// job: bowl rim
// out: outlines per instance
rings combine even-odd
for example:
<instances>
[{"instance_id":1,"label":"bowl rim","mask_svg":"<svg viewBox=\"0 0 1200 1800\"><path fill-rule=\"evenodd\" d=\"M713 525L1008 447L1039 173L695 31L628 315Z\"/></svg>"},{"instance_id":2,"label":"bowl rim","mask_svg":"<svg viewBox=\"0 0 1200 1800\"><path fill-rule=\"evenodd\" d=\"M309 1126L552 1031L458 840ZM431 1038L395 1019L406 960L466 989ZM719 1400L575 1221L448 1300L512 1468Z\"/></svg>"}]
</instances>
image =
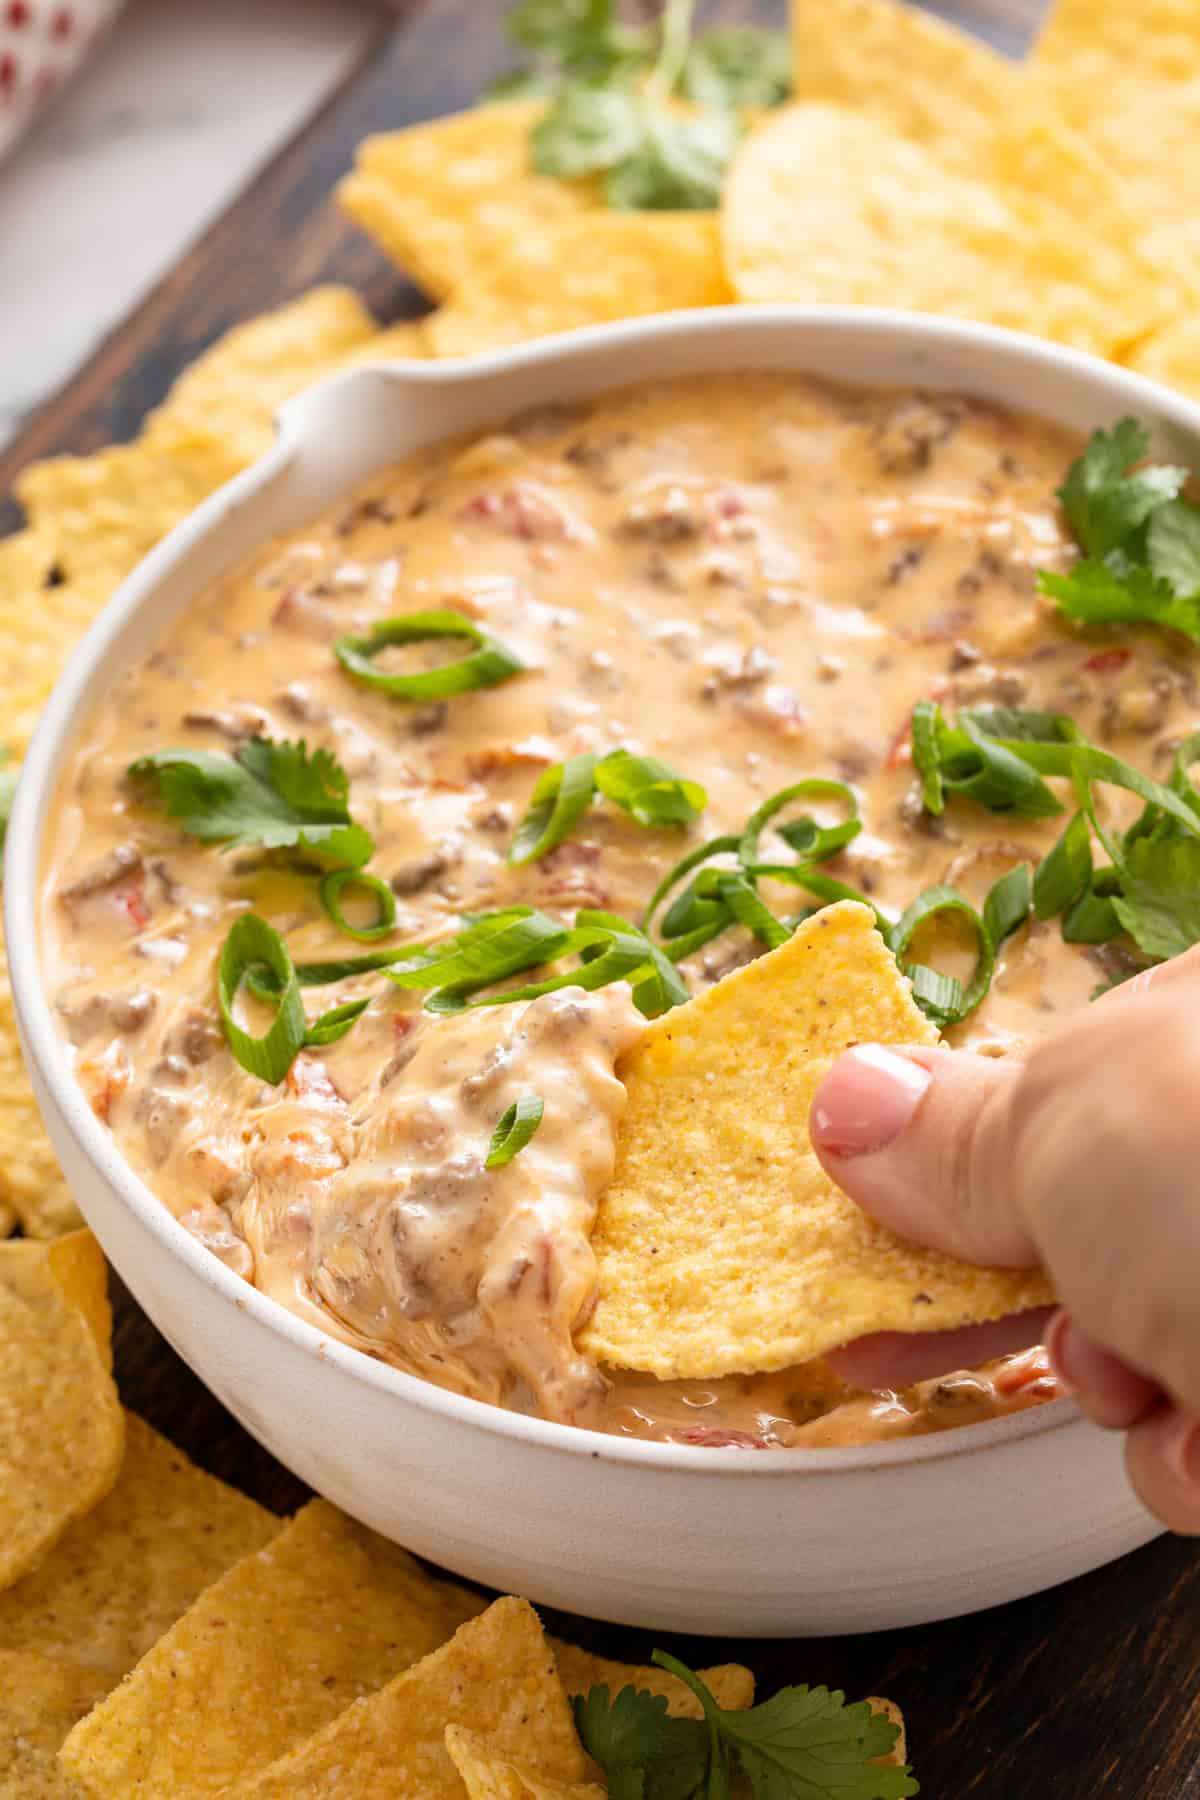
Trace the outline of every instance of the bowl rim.
<instances>
[{"instance_id":1,"label":"bowl rim","mask_svg":"<svg viewBox=\"0 0 1200 1800\"><path fill-rule=\"evenodd\" d=\"M117 645L174 566L195 544L218 532L233 507L252 506L259 491L305 441L307 415L316 395L323 401L366 381L401 382L415 388L470 387L498 374L571 363L601 349L639 350L664 339L703 340L755 323L766 337L783 329L816 341L867 332L915 349L999 352L1028 365L1072 373L1095 384L1098 396L1140 407L1200 438L1200 407L1141 375L1082 352L1002 328L883 307L728 306L695 312L676 312L581 329L483 356L441 362L397 361L336 373L286 402L277 415L275 441L267 452L188 515L125 578L72 653L40 717L22 765L5 846L4 919L14 1004L27 1054L74 1146L166 1254L183 1262L213 1298L246 1314L263 1328L368 1386L446 1422L552 1452L675 1474L786 1478L833 1476L957 1458L1084 1422L1075 1400L1065 1397L990 1420L929 1434L845 1447L772 1449L766 1454L621 1437L525 1415L439 1387L324 1333L231 1271L186 1230L121 1154L90 1108L61 1050L61 1040L42 981L38 894L42 842L60 745L89 713L94 666Z\"/></svg>"}]
</instances>

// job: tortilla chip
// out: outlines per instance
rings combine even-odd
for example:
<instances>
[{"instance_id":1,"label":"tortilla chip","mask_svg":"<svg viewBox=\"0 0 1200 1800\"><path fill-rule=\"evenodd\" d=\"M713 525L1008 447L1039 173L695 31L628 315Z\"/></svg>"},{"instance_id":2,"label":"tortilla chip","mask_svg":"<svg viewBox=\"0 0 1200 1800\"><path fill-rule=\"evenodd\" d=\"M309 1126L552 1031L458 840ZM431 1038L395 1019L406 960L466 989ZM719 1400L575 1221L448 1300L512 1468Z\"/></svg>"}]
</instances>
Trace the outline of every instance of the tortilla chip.
<instances>
[{"instance_id":1,"label":"tortilla chip","mask_svg":"<svg viewBox=\"0 0 1200 1800\"><path fill-rule=\"evenodd\" d=\"M922 8L892 0L791 0L794 99L837 103L867 113L911 140L943 148L945 161L971 173L989 153L997 119L1018 112L1025 104L1025 83L1019 68L978 39L940 20Z\"/></svg>"},{"instance_id":2,"label":"tortilla chip","mask_svg":"<svg viewBox=\"0 0 1200 1800\"><path fill-rule=\"evenodd\" d=\"M238 1784L239 1800L347 1799L347 1770L353 1770L353 1800L393 1800L400 1795L429 1800L462 1800L463 1785L444 1743L445 1727L462 1724L486 1738L491 1754L532 1762L548 1780L571 1784L585 1780L586 1765L564 1690L534 1611L526 1601L507 1596L458 1631L451 1641L378 1691L348 1707L336 1720L252 1781Z\"/></svg>"},{"instance_id":3,"label":"tortilla chip","mask_svg":"<svg viewBox=\"0 0 1200 1800\"><path fill-rule=\"evenodd\" d=\"M0 1800L75 1800L83 1791L57 1764L57 1751L72 1726L88 1712L98 1695L95 1673L67 1662L27 1653L0 1651Z\"/></svg>"},{"instance_id":4,"label":"tortilla chip","mask_svg":"<svg viewBox=\"0 0 1200 1800\"><path fill-rule=\"evenodd\" d=\"M18 1222L30 1238L52 1238L79 1227L82 1221L41 1121L20 1050L6 964L0 954L0 1206Z\"/></svg>"},{"instance_id":5,"label":"tortilla chip","mask_svg":"<svg viewBox=\"0 0 1200 1800\"><path fill-rule=\"evenodd\" d=\"M630 1665L598 1656L567 1642L551 1639L561 1679L569 1695L585 1695L595 1686L607 1686L612 1697L628 1686L666 1698L671 1716L701 1718L704 1711L695 1695L676 1677L653 1665ZM720 1706L727 1710L741 1710L753 1705L755 1683L752 1671L738 1664L727 1664L701 1670L699 1674Z\"/></svg>"},{"instance_id":6,"label":"tortilla chip","mask_svg":"<svg viewBox=\"0 0 1200 1800\"><path fill-rule=\"evenodd\" d=\"M1124 359L1129 367L1178 391L1191 398L1200 400L1200 313L1191 313L1140 343Z\"/></svg>"},{"instance_id":7,"label":"tortilla chip","mask_svg":"<svg viewBox=\"0 0 1200 1800\"><path fill-rule=\"evenodd\" d=\"M972 175L947 167L934 150L898 134L877 119L844 107L807 101L777 113L742 145L728 177L722 223L729 276L741 300L893 305L919 311L962 316L1035 333L1104 355L1143 331L1159 306L1131 251L1132 232L1097 242L1090 213L1065 224L1056 202L1051 204L1061 160L1054 133L1037 122L995 145L994 165L1011 164L1012 177Z\"/></svg>"},{"instance_id":8,"label":"tortilla chip","mask_svg":"<svg viewBox=\"0 0 1200 1800\"><path fill-rule=\"evenodd\" d=\"M104 1690L113 1687L204 1590L235 1562L266 1545L279 1532L282 1521L250 1499L192 1465L183 1454L134 1414L125 1414L125 1454L116 1483L103 1501L71 1525L40 1565L0 1595L0 1649L66 1658L95 1670Z\"/></svg>"},{"instance_id":9,"label":"tortilla chip","mask_svg":"<svg viewBox=\"0 0 1200 1800\"><path fill-rule=\"evenodd\" d=\"M433 1650L484 1604L472 1594L431 1577L406 1553L320 1500L310 1503L266 1546L233 1566L157 1641L117 1690L72 1733L62 1751L65 1764L95 1795L170 1800L218 1793L230 1782L249 1792L251 1777L342 1712L345 1707Z\"/></svg>"},{"instance_id":10,"label":"tortilla chip","mask_svg":"<svg viewBox=\"0 0 1200 1800\"><path fill-rule=\"evenodd\" d=\"M529 1763L498 1756L486 1737L458 1725L448 1725L445 1730L445 1747L461 1778L470 1800L561 1800L605 1800L606 1788L594 1782L568 1783L545 1776Z\"/></svg>"},{"instance_id":11,"label":"tortilla chip","mask_svg":"<svg viewBox=\"0 0 1200 1800\"><path fill-rule=\"evenodd\" d=\"M91 1234L82 1230L49 1244L23 1240L0 1242L0 1589L10 1585L45 1556L70 1524L104 1496L117 1478L123 1447L123 1417L111 1376L111 1317L107 1303L105 1259Z\"/></svg>"},{"instance_id":12,"label":"tortilla chip","mask_svg":"<svg viewBox=\"0 0 1200 1800\"><path fill-rule=\"evenodd\" d=\"M495 103L398 131L366 138L358 147L354 171L342 181L337 195L344 210L404 272L437 300L477 278L495 258L529 234L563 219L602 207L597 186L591 182L568 182L536 173L530 161L530 132L546 108L542 100Z\"/></svg>"},{"instance_id":13,"label":"tortilla chip","mask_svg":"<svg viewBox=\"0 0 1200 1800\"><path fill-rule=\"evenodd\" d=\"M1200 0L1140 0L1132 7L1121 0L1056 0L1036 46L1031 66L1040 89L1063 119L1091 142L1123 180L1143 226L1143 250L1163 270L1179 273L1195 295L1200 293L1200 214L1197 210L1195 173L1200 155Z\"/></svg>"},{"instance_id":14,"label":"tortilla chip","mask_svg":"<svg viewBox=\"0 0 1200 1800\"><path fill-rule=\"evenodd\" d=\"M892 1749L886 1756L874 1760L881 1766L903 1767L907 1761L906 1732L904 1718L901 1710L897 1704L888 1699L876 1696L871 1696L866 1699L866 1703L875 1714L884 1716L898 1728L898 1734Z\"/></svg>"},{"instance_id":15,"label":"tortilla chip","mask_svg":"<svg viewBox=\"0 0 1200 1800\"><path fill-rule=\"evenodd\" d=\"M1045 1303L1052 1295L1039 1273L979 1269L903 1242L859 1211L823 1173L806 1133L809 1104L820 1081L840 1051L860 1041L933 1044L937 1034L920 1012L867 907L843 901L816 913L784 944L650 1025L619 1071L628 1091L613 1182L601 1200L592 1242L597 1257L598 1303L578 1341L601 1361L674 1379L773 1370L806 1361L865 1333L881 1330L928 1331L982 1322Z\"/></svg>"},{"instance_id":16,"label":"tortilla chip","mask_svg":"<svg viewBox=\"0 0 1200 1800\"><path fill-rule=\"evenodd\" d=\"M230 330L180 375L160 408L150 415L141 441L148 447L162 446L169 458L178 457L180 432L195 432L217 441L232 473L254 461L271 446L274 415L286 399L334 370L378 336L374 321L354 292L344 287L326 286L313 289L291 304Z\"/></svg>"},{"instance_id":17,"label":"tortilla chip","mask_svg":"<svg viewBox=\"0 0 1200 1800\"><path fill-rule=\"evenodd\" d=\"M731 297L722 262L715 215L707 213L602 213L526 232L518 244L490 258L467 285L426 322L431 354L444 357L475 354L582 326L663 311L721 305Z\"/></svg>"},{"instance_id":18,"label":"tortilla chip","mask_svg":"<svg viewBox=\"0 0 1200 1800\"><path fill-rule=\"evenodd\" d=\"M1028 238L1025 260L1041 304L1024 327L1084 348L1123 345L1170 316L1181 292L1140 249L1144 225L1119 175L1092 144L1063 124L1061 110L1048 106L1023 69L959 30L900 0L793 0L795 100L838 104L867 117L922 149L947 171L981 183L993 190ZM1089 287L1100 324L1091 332L1047 330L1041 321L1047 290L1064 278L1069 286L1061 307L1069 320L1079 308L1077 289ZM972 316L1000 323L1013 323L1009 305L996 316L987 301L989 283L983 280ZM899 237L920 226L899 214ZM872 183L866 188L886 201L889 187Z\"/></svg>"}]
</instances>

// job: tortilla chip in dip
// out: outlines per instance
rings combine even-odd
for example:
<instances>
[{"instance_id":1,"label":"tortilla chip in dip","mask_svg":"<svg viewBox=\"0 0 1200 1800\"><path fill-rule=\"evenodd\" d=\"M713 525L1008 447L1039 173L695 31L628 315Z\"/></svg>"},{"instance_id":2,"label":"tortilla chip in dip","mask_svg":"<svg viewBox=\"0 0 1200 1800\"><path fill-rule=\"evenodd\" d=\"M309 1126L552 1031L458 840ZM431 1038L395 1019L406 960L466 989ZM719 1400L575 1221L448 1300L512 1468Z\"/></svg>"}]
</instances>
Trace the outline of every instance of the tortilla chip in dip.
<instances>
[{"instance_id":1,"label":"tortilla chip in dip","mask_svg":"<svg viewBox=\"0 0 1200 1800\"><path fill-rule=\"evenodd\" d=\"M530 133L546 109L544 101L534 99L491 104L398 131L370 136L358 146L354 171L342 181L337 195L344 210L406 274L435 299L443 299L459 286L476 280L494 257L521 241L528 232L602 206L595 182L567 182L537 173L531 162Z\"/></svg>"},{"instance_id":2,"label":"tortilla chip in dip","mask_svg":"<svg viewBox=\"0 0 1200 1800\"><path fill-rule=\"evenodd\" d=\"M238 1785L239 1800L347 1800L347 1770L353 1770L353 1800L395 1800L395 1796L420 1796L420 1800L462 1800L463 1784L444 1742L447 1726L464 1725L487 1740L490 1755L531 1765L549 1781L570 1786L586 1780L586 1763L552 1653L529 1602L510 1597L501 1599L457 1631L449 1642L382 1688L349 1706L330 1725L253 1780Z\"/></svg>"},{"instance_id":3,"label":"tortilla chip in dip","mask_svg":"<svg viewBox=\"0 0 1200 1800\"><path fill-rule=\"evenodd\" d=\"M114 1685L212 1582L235 1562L261 1548L281 1531L282 1521L254 1501L194 1466L183 1454L136 1415L125 1414L125 1454L111 1492L71 1525L38 1566L0 1594L0 1649L68 1660L95 1670L103 1692Z\"/></svg>"},{"instance_id":4,"label":"tortilla chip in dip","mask_svg":"<svg viewBox=\"0 0 1200 1800\"><path fill-rule=\"evenodd\" d=\"M1123 180L1143 227L1145 253L1163 269L1183 277L1194 296L1200 296L1200 216L1196 204L1196 170L1200 152L1200 0L1140 0L1133 6L1118 0L1055 0L1036 46L1030 68L1043 95L1063 119L1094 145Z\"/></svg>"},{"instance_id":5,"label":"tortilla chip in dip","mask_svg":"<svg viewBox=\"0 0 1200 1800\"><path fill-rule=\"evenodd\" d=\"M485 1737L462 1726L450 1725L445 1728L445 1747L459 1774L470 1800L603 1800L608 1790L595 1782L568 1783L547 1777L531 1765L498 1755Z\"/></svg>"},{"instance_id":6,"label":"tortilla chip in dip","mask_svg":"<svg viewBox=\"0 0 1200 1800\"><path fill-rule=\"evenodd\" d=\"M560 1676L569 1695L585 1695L595 1686L607 1687L612 1698L627 1686L666 1698L671 1716L701 1718L704 1712L695 1694L675 1676L653 1665L631 1665L601 1657L566 1642L551 1638ZM743 1710L753 1704L755 1684L752 1671L738 1664L725 1664L698 1671L699 1677L723 1710Z\"/></svg>"},{"instance_id":7,"label":"tortilla chip in dip","mask_svg":"<svg viewBox=\"0 0 1200 1800\"><path fill-rule=\"evenodd\" d=\"M94 1671L33 1653L0 1650L0 1800L77 1800L82 1791L56 1761L58 1749L72 1726L87 1713L101 1689Z\"/></svg>"},{"instance_id":8,"label":"tortilla chip in dip","mask_svg":"<svg viewBox=\"0 0 1200 1800\"><path fill-rule=\"evenodd\" d=\"M50 1243L19 1239L0 1243L0 1590L9 1586L47 1554L69 1525L110 1491L120 1469L125 1423L111 1375L111 1318L107 1296L107 1270L102 1253L89 1231L79 1231Z\"/></svg>"},{"instance_id":9,"label":"tortilla chip in dip","mask_svg":"<svg viewBox=\"0 0 1200 1800\"><path fill-rule=\"evenodd\" d=\"M530 230L509 247L493 252L476 269L471 280L426 322L431 354L442 357L476 354L574 328L663 311L720 305L732 297L724 270L715 215L708 213L622 213L606 211Z\"/></svg>"},{"instance_id":10,"label":"tortilla chip in dip","mask_svg":"<svg viewBox=\"0 0 1200 1800\"><path fill-rule=\"evenodd\" d=\"M243 1559L213 1584L143 1658L123 1683L73 1732L62 1749L63 1762L91 1793L101 1797L173 1800L215 1794L236 1781L239 1793L251 1791L250 1778L339 1714L354 1699L373 1690L439 1645L483 1603L463 1590L431 1578L408 1554L318 1500L309 1504L261 1550Z\"/></svg>"},{"instance_id":11,"label":"tortilla chip in dip","mask_svg":"<svg viewBox=\"0 0 1200 1800\"><path fill-rule=\"evenodd\" d=\"M864 1334L881 1330L930 1331L986 1321L1047 1302L1051 1293L1040 1273L979 1269L904 1242L869 1219L831 1182L815 1156L807 1132L808 1107L819 1083L840 1051L860 1041L933 1044L937 1034L912 1001L909 987L864 906L842 901L815 914L785 943L652 1024L618 1070L628 1090L613 1182L601 1200L592 1241L597 1259L598 1300L579 1342L599 1360L666 1379L773 1370L809 1360Z\"/></svg>"}]
</instances>

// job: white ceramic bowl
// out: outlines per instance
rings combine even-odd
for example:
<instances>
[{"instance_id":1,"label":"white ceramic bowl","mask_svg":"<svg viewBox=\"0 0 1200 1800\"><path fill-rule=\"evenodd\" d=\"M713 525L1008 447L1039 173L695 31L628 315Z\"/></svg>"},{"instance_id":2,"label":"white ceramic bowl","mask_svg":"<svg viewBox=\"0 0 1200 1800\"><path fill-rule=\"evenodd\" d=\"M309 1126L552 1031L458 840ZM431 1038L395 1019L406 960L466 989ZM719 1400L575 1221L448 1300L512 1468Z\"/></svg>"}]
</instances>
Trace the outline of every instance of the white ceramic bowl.
<instances>
[{"instance_id":1,"label":"white ceramic bowl","mask_svg":"<svg viewBox=\"0 0 1200 1800\"><path fill-rule=\"evenodd\" d=\"M329 381L285 407L275 448L171 534L124 584L74 656L46 711L26 761L7 840L4 903L11 973L23 1043L43 1113L74 1194L106 1252L156 1326L245 1427L299 1476L355 1516L450 1570L579 1613L656 1628L719 1634L801 1634L901 1626L985 1607L1081 1574L1147 1541L1158 1530L1126 1485L1119 1438L1093 1430L1067 1400L958 1430L865 1448L756 1454L627 1441L517 1416L435 1388L327 1338L233 1275L185 1231L125 1163L76 1086L41 982L38 939L40 843L54 785L96 695L149 647L198 590L267 537L293 527L379 468L440 436L486 425L526 406L656 377L738 367L799 370L852 381L963 389L1085 430L1132 411L1152 422L1172 459L1200 464L1200 410L1146 381L1090 358L989 328L876 311L748 308L686 314L591 330L479 361L363 369Z\"/></svg>"}]
</instances>

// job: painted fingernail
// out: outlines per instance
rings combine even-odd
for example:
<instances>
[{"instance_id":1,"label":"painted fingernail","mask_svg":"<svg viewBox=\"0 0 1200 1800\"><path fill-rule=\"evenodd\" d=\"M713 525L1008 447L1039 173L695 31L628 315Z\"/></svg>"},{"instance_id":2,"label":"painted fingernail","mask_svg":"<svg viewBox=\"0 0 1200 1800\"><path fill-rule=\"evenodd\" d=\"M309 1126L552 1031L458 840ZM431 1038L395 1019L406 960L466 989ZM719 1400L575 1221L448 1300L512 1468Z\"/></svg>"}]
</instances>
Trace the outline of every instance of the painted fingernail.
<instances>
[{"instance_id":1,"label":"painted fingernail","mask_svg":"<svg viewBox=\"0 0 1200 1800\"><path fill-rule=\"evenodd\" d=\"M863 1045L844 1054L830 1071L815 1096L810 1115L810 1131L814 1144L831 1154L846 1158L876 1153L890 1145L908 1125L933 1078L922 1066L880 1045Z\"/></svg>"}]
</instances>

